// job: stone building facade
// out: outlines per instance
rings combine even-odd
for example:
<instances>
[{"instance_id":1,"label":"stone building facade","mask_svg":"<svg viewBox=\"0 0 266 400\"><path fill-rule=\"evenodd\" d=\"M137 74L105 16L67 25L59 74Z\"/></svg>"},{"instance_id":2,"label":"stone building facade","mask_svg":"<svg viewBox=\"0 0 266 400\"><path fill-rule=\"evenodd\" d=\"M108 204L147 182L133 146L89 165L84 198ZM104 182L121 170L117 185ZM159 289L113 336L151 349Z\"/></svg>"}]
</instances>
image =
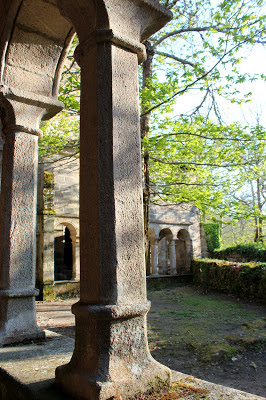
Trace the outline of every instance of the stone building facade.
<instances>
[{"instance_id":1,"label":"stone building facade","mask_svg":"<svg viewBox=\"0 0 266 400\"><path fill-rule=\"evenodd\" d=\"M67 290L70 291L76 288L75 282L79 282L80 278L80 253L79 240L80 236L79 227L79 159L74 156L71 148L67 148L47 162L43 161L39 163L38 180L37 230L37 285L41 292L41 299L47 291L50 298L54 294ZM66 288L66 281L68 285Z\"/></svg>"},{"instance_id":2,"label":"stone building facade","mask_svg":"<svg viewBox=\"0 0 266 400\"><path fill-rule=\"evenodd\" d=\"M182 275L191 273L191 263L192 259L199 258L206 255L206 242L201 230L199 210L194 206L183 203L179 205L170 205L164 204L152 205L150 211L149 237L150 253L150 259L148 265L147 275Z\"/></svg>"},{"instance_id":3,"label":"stone building facade","mask_svg":"<svg viewBox=\"0 0 266 400\"><path fill-rule=\"evenodd\" d=\"M73 152L72 148L66 148L63 152L40 164L38 176L38 213L37 236L37 285L44 294L50 296L69 290L75 290L80 277L79 270L80 253L79 248L79 159ZM182 275L191 274L191 260L204 255L204 238L201 233L199 211L196 207L186 204L175 205L161 204L150 204L149 252L149 258L146 273L153 276L161 275Z\"/></svg>"}]
</instances>

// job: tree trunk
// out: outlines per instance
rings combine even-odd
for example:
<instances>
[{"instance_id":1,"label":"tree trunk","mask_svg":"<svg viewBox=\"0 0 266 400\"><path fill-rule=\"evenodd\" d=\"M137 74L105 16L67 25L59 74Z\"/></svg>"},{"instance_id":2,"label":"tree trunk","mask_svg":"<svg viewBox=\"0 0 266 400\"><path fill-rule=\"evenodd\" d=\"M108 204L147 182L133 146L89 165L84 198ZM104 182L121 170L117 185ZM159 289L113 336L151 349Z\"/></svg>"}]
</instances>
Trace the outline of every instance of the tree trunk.
<instances>
[{"instance_id":1,"label":"tree trunk","mask_svg":"<svg viewBox=\"0 0 266 400\"><path fill-rule=\"evenodd\" d=\"M256 221L255 236L254 241L257 242L263 242L262 233L262 218L259 216L258 218L256 215L255 220ZM259 177L256 181L257 201L257 207L259 212L261 213L262 209L261 199L260 190L260 182Z\"/></svg>"}]
</instances>

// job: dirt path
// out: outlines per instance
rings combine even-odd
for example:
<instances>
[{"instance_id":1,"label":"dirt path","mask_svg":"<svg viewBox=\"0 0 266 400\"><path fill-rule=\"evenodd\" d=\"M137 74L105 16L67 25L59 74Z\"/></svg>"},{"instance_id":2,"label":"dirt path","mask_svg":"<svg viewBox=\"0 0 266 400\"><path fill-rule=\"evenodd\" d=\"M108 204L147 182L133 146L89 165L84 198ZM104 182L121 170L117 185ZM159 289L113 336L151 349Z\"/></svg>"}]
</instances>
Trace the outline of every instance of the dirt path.
<instances>
[{"instance_id":1,"label":"dirt path","mask_svg":"<svg viewBox=\"0 0 266 400\"><path fill-rule=\"evenodd\" d=\"M231 297L220 295L203 294L195 288L188 286L177 288L148 292L148 297L152 302L151 310L148 316L148 326L149 344L153 357L172 369L186 373L205 380L242 390L266 397L266 328L265 307L262 305L240 301ZM71 313L70 308L77 299L64 301L37 303L37 318L39 326L74 338L74 317Z\"/></svg>"}]
</instances>

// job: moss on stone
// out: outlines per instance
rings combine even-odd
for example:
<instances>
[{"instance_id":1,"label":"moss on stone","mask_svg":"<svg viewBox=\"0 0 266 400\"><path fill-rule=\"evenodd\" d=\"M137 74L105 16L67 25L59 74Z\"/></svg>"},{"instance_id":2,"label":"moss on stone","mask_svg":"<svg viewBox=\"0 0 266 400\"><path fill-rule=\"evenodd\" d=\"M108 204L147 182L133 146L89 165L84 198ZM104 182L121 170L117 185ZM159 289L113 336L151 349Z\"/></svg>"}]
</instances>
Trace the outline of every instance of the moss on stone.
<instances>
[{"instance_id":1,"label":"moss on stone","mask_svg":"<svg viewBox=\"0 0 266 400\"><path fill-rule=\"evenodd\" d=\"M53 300L55 297L54 293L54 289L53 285L44 285L43 288L43 300Z\"/></svg>"}]
</instances>

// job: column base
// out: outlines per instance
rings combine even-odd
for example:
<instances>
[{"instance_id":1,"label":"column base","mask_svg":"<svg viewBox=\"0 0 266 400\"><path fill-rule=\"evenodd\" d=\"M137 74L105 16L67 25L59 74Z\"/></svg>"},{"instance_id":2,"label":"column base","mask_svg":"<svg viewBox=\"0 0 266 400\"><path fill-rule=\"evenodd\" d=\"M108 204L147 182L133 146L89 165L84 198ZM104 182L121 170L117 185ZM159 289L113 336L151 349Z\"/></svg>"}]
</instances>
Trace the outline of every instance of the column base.
<instances>
[{"instance_id":1,"label":"column base","mask_svg":"<svg viewBox=\"0 0 266 400\"><path fill-rule=\"evenodd\" d=\"M165 381L172 379L170 370L153 359L148 348L146 330L146 315L149 308L149 303L120 306L88 306L77 303L72 309L76 317L76 346L70 363L56 369L56 384L62 388L65 392L77 399L100 400L110 399L117 395L124 397L132 395L139 391L145 391L151 382L155 382L158 377Z\"/></svg>"},{"instance_id":2,"label":"column base","mask_svg":"<svg viewBox=\"0 0 266 400\"><path fill-rule=\"evenodd\" d=\"M40 340L45 339L45 331L41 330L37 325L35 330L30 332L18 332L14 330L9 331L4 329L0 331L0 347L17 343L20 343L25 341L36 340Z\"/></svg>"},{"instance_id":3,"label":"column base","mask_svg":"<svg viewBox=\"0 0 266 400\"><path fill-rule=\"evenodd\" d=\"M45 338L45 332L38 327L36 323L35 298L39 291L33 288L31 289L24 289L20 290L16 289L12 290L4 290L0 291L0 346L21 342L26 340L43 339Z\"/></svg>"}]
</instances>

